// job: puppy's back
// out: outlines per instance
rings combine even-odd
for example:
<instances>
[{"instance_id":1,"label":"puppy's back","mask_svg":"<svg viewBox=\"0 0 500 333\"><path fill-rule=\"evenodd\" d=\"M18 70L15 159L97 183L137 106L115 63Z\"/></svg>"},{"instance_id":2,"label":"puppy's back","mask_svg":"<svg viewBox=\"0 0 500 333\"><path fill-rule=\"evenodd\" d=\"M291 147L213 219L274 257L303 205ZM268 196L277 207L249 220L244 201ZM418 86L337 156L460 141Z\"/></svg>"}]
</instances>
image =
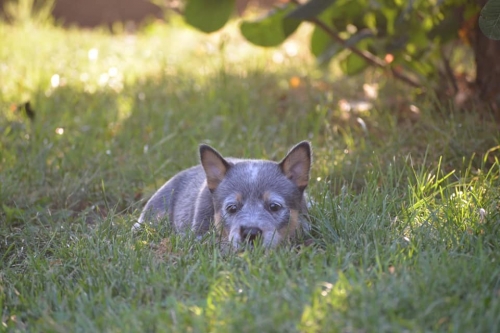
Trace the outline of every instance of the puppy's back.
<instances>
[{"instance_id":1,"label":"puppy's back","mask_svg":"<svg viewBox=\"0 0 500 333\"><path fill-rule=\"evenodd\" d=\"M201 195L209 195L208 190L206 187L205 174L202 167L198 165L180 172L164 184L151 198L147 203L136 224L139 228L141 223L156 221L168 218L169 223L174 223L175 230L178 232L183 232L192 227L195 211L194 207Z\"/></svg>"}]
</instances>

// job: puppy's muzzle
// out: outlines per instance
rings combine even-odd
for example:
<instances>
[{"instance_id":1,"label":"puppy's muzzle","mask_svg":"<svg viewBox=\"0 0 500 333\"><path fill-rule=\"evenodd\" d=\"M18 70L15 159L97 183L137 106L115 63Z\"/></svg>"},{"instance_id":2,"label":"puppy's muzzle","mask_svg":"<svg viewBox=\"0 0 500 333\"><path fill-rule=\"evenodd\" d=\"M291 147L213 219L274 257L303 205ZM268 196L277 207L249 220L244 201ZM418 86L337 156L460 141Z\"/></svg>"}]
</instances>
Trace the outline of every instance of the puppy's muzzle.
<instances>
[{"instance_id":1,"label":"puppy's muzzle","mask_svg":"<svg viewBox=\"0 0 500 333\"><path fill-rule=\"evenodd\" d=\"M262 236L262 231L260 228L252 227L243 227L243 225L240 229L240 238L245 241L251 244L255 242L257 238Z\"/></svg>"}]
</instances>

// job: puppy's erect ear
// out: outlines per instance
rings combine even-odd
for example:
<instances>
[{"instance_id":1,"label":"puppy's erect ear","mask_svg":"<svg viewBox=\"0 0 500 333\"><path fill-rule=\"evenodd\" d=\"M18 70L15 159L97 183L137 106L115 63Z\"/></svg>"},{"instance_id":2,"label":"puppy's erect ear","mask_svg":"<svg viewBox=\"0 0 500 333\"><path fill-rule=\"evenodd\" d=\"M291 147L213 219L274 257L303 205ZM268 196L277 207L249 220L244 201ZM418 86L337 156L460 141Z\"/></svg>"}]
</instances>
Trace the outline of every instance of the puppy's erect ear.
<instances>
[{"instance_id":1,"label":"puppy's erect ear","mask_svg":"<svg viewBox=\"0 0 500 333\"><path fill-rule=\"evenodd\" d=\"M206 175L207 185L210 191L214 191L223 179L227 171L230 167L230 163L225 160L215 149L207 145L203 144L199 146L200 156L201 163L204 169Z\"/></svg>"},{"instance_id":2,"label":"puppy's erect ear","mask_svg":"<svg viewBox=\"0 0 500 333\"><path fill-rule=\"evenodd\" d=\"M297 185L298 188L302 191L307 187L309 179L309 175L311 166L312 159L311 152L311 147L310 143L306 141L302 141L292 148L287 155L279 164L282 171L286 176L288 178Z\"/></svg>"}]
</instances>

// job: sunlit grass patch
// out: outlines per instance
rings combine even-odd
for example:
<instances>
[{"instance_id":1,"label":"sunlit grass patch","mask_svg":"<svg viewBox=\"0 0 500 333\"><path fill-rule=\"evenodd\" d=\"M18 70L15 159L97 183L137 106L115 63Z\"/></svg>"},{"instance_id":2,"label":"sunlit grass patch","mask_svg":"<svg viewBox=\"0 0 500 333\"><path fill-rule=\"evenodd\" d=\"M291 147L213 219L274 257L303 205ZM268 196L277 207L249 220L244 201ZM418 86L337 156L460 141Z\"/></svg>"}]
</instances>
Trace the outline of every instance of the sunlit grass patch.
<instances>
[{"instance_id":1,"label":"sunlit grass patch","mask_svg":"<svg viewBox=\"0 0 500 333\"><path fill-rule=\"evenodd\" d=\"M484 225L487 209L493 214L497 214L496 209L489 210L492 205L491 200L496 197L496 189L498 182L498 162L495 162L485 174L482 169L474 170L470 162L463 171L452 170L446 174L439 167L435 170L415 172L411 178L408 190L408 201L404 213L408 222L405 228L405 236L411 239L415 238L422 242L421 237L427 245L431 244L440 245L446 248L460 251L468 249L485 232Z\"/></svg>"}]
</instances>

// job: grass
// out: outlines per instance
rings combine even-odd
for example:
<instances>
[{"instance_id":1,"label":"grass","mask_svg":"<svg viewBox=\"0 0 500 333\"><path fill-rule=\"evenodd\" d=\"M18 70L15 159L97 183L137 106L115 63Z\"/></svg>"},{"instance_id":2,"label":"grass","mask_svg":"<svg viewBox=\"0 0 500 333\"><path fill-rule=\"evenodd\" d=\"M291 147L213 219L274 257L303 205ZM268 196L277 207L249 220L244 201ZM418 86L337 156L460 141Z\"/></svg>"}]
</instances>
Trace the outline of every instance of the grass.
<instances>
[{"instance_id":1,"label":"grass","mask_svg":"<svg viewBox=\"0 0 500 333\"><path fill-rule=\"evenodd\" d=\"M200 35L176 22L167 26L154 23L135 36L31 26L10 26L0 22L0 220L0 328L6 331L61 332L131 331L163 332L426 332L500 332L500 249L498 127L484 113L455 111L452 105L436 102L431 95L414 99L421 114L410 122L397 98L406 92L375 72L365 78L380 84L380 97L371 111L357 114L340 110L338 100L358 98L364 78L331 78L318 72L300 44L298 56L283 49L265 50L248 47L230 28L211 36ZM166 180L180 170L197 163L197 143L211 143L225 155L280 159L292 144L308 138L315 148L313 173L309 191L313 204L313 246L222 255L209 236L203 243L173 235L168 226L159 225L135 236L129 231L146 199ZM18 105L29 99L36 113L32 122Z\"/></svg>"}]
</instances>

